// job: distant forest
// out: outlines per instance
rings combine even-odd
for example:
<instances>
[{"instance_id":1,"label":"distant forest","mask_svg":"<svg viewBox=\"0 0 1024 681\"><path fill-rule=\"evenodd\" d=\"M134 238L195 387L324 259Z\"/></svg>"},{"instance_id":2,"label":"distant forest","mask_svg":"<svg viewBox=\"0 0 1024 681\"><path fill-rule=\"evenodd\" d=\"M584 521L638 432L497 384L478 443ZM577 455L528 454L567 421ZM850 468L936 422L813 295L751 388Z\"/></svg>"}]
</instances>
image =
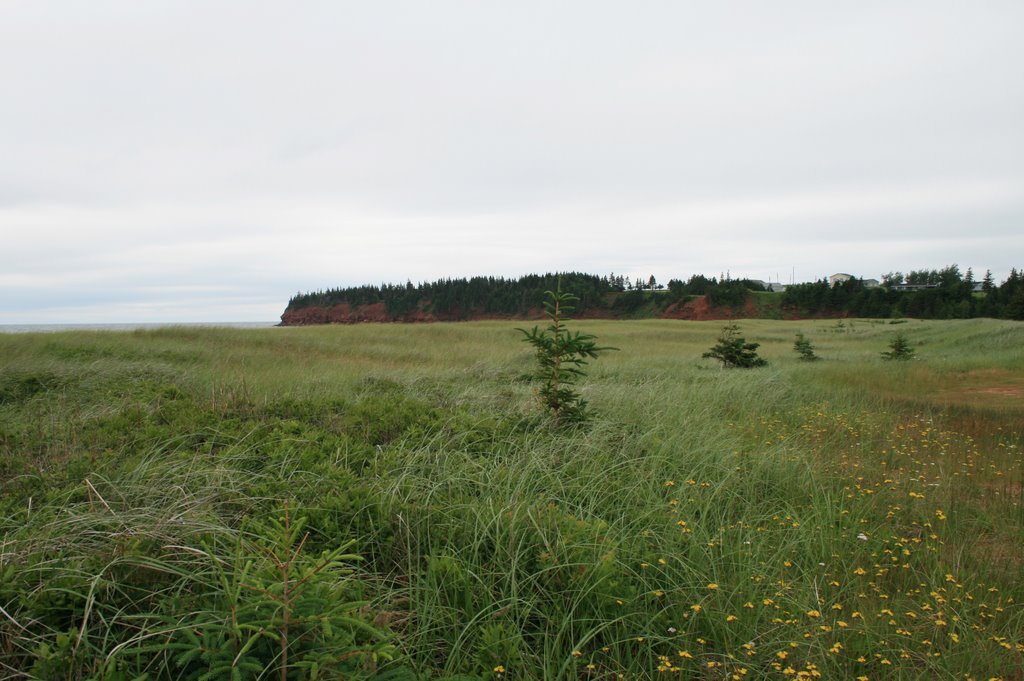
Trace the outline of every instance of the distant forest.
<instances>
[{"instance_id":1,"label":"distant forest","mask_svg":"<svg viewBox=\"0 0 1024 681\"><path fill-rule=\"evenodd\" d=\"M560 277L562 289L578 297L575 315L625 318L658 316L673 304L682 304L703 295L713 307L739 308L746 304L753 292L765 292L762 283L746 279L717 278L694 275L687 280L673 279L662 285L653 278L632 280L613 274L603 276L574 272L555 274L530 274L519 278L483 277L446 279L425 283L367 285L296 294L288 302L288 310L346 305L353 307L383 304L390 318L400 319L417 310L448 319L467 319L479 316L519 317L538 313L546 291L555 289ZM984 317L1024 319L1024 274L1014 268L1006 280L996 285L989 272L978 282L969 268L963 275L956 264L943 269L884 274L880 285L870 286L857 277L833 285L824 280L787 286L783 293L768 294L776 303L761 307L788 316L850 316L876 318L903 317L942 319Z\"/></svg>"},{"instance_id":2,"label":"distant forest","mask_svg":"<svg viewBox=\"0 0 1024 681\"><path fill-rule=\"evenodd\" d=\"M447 318L470 318L477 315L522 316L537 312L541 308L546 291L555 289L560 278L562 290L573 294L579 299L575 304L575 314L582 316L648 316L676 303L704 294L713 306L735 307L743 305L751 291L764 291L763 285L749 280L719 279L696 275L687 281L673 280L661 285L652 275L648 280L630 280L620 275L601 276L575 272L557 274L527 275L519 278L485 277L446 279L428 283L398 285L392 284L368 285L297 294L290 299L287 309L294 310L310 307L329 308L343 303L353 307L383 303L390 317L400 318L417 309Z\"/></svg>"},{"instance_id":3,"label":"distant forest","mask_svg":"<svg viewBox=\"0 0 1024 681\"><path fill-rule=\"evenodd\" d=\"M873 318L904 317L939 319L990 317L1024 320L1024 274L1014 268L1007 279L997 286L989 271L977 282L970 268L963 275L955 264L940 270L913 271L905 275L899 272L884 275L879 286L867 287L861 279L851 279L831 286L827 280L788 286L782 296L782 307L797 314L808 316L842 313L852 316Z\"/></svg>"}]
</instances>

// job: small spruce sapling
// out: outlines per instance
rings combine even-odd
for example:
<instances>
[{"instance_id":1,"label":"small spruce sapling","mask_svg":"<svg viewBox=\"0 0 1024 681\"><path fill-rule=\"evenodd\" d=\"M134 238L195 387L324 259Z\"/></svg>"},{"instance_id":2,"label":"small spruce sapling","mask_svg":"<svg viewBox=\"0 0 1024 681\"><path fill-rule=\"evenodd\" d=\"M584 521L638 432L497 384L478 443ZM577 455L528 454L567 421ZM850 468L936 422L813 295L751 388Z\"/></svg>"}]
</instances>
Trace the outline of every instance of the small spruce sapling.
<instances>
[{"instance_id":1,"label":"small spruce sapling","mask_svg":"<svg viewBox=\"0 0 1024 681\"><path fill-rule=\"evenodd\" d=\"M532 330L516 329L525 335L523 341L531 344L536 350L538 367L534 377L543 382L538 395L545 409L560 423L579 423L588 420L587 403L575 389L575 381L586 374L583 370L588 358L596 358L600 352L618 349L611 347L598 347L595 335L569 331L564 322L569 319L566 314L573 310L572 303L579 298L561 291L560 279L555 291L545 292L550 300L543 303L549 323L545 329L534 326Z\"/></svg>"},{"instance_id":2,"label":"small spruce sapling","mask_svg":"<svg viewBox=\"0 0 1024 681\"><path fill-rule=\"evenodd\" d=\"M801 361L816 361L821 358L815 354L814 349L810 341L806 339L803 333L797 333L793 347L795 352L797 352Z\"/></svg>"},{"instance_id":3,"label":"small spruce sapling","mask_svg":"<svg viewBox=\"0 0 1024 681\"><path fill-rule=\"evenodd\" d=\"M359 584L350 565L362 557L348 552L355 539L317 555L306 551L305 516L291 513L286 502L281 517L253 523L246 528L247 541L240 540L230 556L217 556L214 545L206 546L213 574L210 591L204 594L204 610L190 616L188 626L181 626L176 615L168 618L173 640L159 644L159 649L173 651L175 664L184 671L207 669L198 679L288 678L365 678L363 670L369 670L379 660L390 660L397 651L389 641L390 633L372 623L368 602L355 599Z\"/></svg>"},{"instance_id":4,"label":"small spruce sapling","mask_svg":"<svg viewBox=\"0 0 1024 681\"><path fill-rule=\"evenodd\" d=\"M890 349L889 351L881 353L882 358L886 360L899 360L903 361L912 359L914 355L914 350L905 336L901 333L897 333L889 345Z\"/></svg>"},{"instance_id":5,"label":"small spruce sapling","mask_svg":"<svg viewBox=\"0 0 1024 681\"><path fill-rule=\"evenodd\" d=\"M744 337L740 336L738 326L733 323L724 327L718 339L718 343L707 352L703 353L702 358L713 358L721 362L723 368L752 368L766 365L767 361L757 355L756 350L760 343L747 343Z\"/></svg>"}]
</instances>

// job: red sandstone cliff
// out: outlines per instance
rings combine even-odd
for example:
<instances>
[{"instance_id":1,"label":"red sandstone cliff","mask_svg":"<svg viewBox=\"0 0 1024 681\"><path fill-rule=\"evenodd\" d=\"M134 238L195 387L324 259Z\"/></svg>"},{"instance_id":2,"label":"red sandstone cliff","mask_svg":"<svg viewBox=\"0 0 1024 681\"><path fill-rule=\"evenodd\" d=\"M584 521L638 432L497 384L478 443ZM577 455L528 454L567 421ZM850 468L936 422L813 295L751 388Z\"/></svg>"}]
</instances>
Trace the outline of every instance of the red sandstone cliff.
<instances>
[{"instance_id":1,"label":"red sandstone cliff","mask_svg":"<svg viewBox=\"0 0 1024 681\"><path fill-rule=\"evenodd\" d=\"M345 303L329 307L317 307L289 308L281 315L281 326L329 324L350 324L370 322L421 322L483 320L537 320L543 317L541 309L532 310L526 315L458 314L436 315L418 308L399 316L389 314L383 302L367 305L351 306ZM659 318L701 321L716 320L726 320L759 317L752 300L748 300L742 308L717 308L710 305L704 295L682 304L672 304L661 314ZM597 309L590 309L573 316L577 319L615 319L616 315Z\"/></svg>"}]
</instances>

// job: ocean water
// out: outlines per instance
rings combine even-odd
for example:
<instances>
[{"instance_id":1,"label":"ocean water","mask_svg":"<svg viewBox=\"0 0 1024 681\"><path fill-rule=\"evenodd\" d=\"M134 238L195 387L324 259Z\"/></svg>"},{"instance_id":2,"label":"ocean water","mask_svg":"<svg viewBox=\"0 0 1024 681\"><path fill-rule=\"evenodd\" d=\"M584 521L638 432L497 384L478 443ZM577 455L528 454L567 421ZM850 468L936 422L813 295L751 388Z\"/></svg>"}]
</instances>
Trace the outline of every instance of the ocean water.
<instances>
[{"instance_id":1,"label":"ocean water","mask_svg":"<svg viewBox=\"0 0 1024 681\"><path fill-rule=\"evenodd\" d=\"M88 323L70 324L0 324L0 333L56 332L65 331L133 331L143 329L153 329L169 327L214 327L237 328L268 328L276 326L279 322L273 321L253 321L251 322L163 322L141 323L100 323L92 324Z\"/></svg>"}]
</instances>

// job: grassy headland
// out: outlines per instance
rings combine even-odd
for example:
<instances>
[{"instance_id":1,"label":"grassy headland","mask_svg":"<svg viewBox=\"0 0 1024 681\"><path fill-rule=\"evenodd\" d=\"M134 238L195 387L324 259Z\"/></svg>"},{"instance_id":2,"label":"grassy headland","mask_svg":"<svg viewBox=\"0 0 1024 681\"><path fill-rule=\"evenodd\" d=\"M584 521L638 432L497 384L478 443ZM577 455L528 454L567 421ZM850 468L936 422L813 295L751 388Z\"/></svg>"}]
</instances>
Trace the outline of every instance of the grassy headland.
<instances>
[{"instance_id":1,"label":"grassy headland","mask_svg":"<svg viewBox=\"0 0 1024 681\"><path fill-rule=\"evenodd\" d=\"M812 322L745 320L741 328L770 366L752 370L722 370L701 357L722 328L719 322L572 322L620 351L594 361L581 388L597 416L585 430L555 429L536 413L531 353L509 322L311 327L250 330L174 328L128 333L83 332L0 336L0 678L81 679L317 678L646 679L665 673L684 678L1019 678L1024 661L1024 324L989 320L890 323L847 319ZM879 357L897 330L911 339L918 360L894 364ZM800 363L791 345L802 331L823 361Z\"/></svg>"}]
</instances>

